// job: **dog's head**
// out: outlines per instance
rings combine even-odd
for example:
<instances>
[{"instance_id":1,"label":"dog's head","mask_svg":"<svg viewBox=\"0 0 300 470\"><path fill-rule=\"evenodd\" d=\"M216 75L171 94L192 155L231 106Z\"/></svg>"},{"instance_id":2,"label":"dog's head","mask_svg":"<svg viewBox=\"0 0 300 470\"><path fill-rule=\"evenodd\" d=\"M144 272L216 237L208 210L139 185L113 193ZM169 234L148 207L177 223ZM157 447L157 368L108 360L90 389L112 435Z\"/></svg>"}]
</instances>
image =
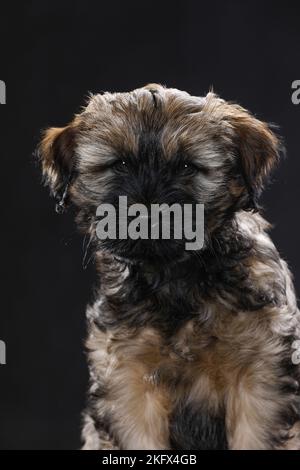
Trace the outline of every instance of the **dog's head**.
<instances>
[{"instance_id":1,"label":"dog's head","mask_svg":"<svg viewBox=\"0 0 300 470\"><path fill-rule=\"evenodd\" d=\"M91 234L97 249L105 249L117 256L129 259L159 259L161 255L172 260L184 253L184 240L97 240L95 234L97 218L96 213L99 204L111 203L117 209L119 196L127 196L128 204L141 203L148 207L152 204L205 204L205 242L238 210L247 210L255 208L256 201L270 172L277 160L280 146L277 138L266 124L258 120L238 105L228 103L211 93L203 98L191 96L188 93L154 84L126 93L106 93L92 96L86 108L65 128L52 128L46 131L40 145L40 156L45 179L60 204L73 203L78 209L78 220L85 231Z\"/></svg>"}]
</instances>

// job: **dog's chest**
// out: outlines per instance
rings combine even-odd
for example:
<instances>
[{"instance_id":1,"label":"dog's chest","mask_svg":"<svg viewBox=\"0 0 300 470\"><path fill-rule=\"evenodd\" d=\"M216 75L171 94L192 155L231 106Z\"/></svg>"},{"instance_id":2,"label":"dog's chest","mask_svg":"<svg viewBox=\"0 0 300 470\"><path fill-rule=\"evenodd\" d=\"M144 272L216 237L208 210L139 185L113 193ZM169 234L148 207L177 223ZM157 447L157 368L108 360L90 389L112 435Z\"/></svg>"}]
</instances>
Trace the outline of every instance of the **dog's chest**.
<instances>
[{"instance_id":1,"label":"dog's chest","mask_svg":"<svg viewBox=\"0 0 300 470\"><path fill-rule=\"evenodd\" d=\"M216 389L222 388L226 379L226 358L232 355L232 349L233 345L230 337L226 338L219 337L216 330L203 330L195 320L190 320L175 333L168 338L155 328L145 327L134 333L126 331L120 331L113 334L109 333L104 333L95 328L91 333L87 343L93 368L101 378L105 377L107 381L117 384L121 376L125 381L130 382L133 375L135 381L147 387L162 388L173 392L175 401L180 394L187 393L199 379L210 384L209 388Z\"/></svg>"},{"instance_id":2,"label":"dog's chest","mask_svg":"<svg viewBox=\"0 0 300 470\"><path fill-rule=\"evenodd\" d=\"M167 337L155 328L142 328L136 332L121 330L110 333L100 331L97 327L92 328L88 342L90 366L94 384L92 389L96 396L101 396L111 417L112 429L116 436L122 436L122 448L132 448L165 449L170 447L177 449L214 448L226 448L227 444L224 432L225 426L225 407L226 397L237 385L242 376L248 377L248 386L256 364L268 359L268 350L263 348L268 344L268 339L263 333L254 335L256 321L255 314L250 316L245 314L226 318L225 312L221 319L214 318L214 322L206 326L194 320L189 321L173 335ZM253 348L247 347L252 342ZM134 430L128 434L128 429Z\"/></svg>"}]
</instances>

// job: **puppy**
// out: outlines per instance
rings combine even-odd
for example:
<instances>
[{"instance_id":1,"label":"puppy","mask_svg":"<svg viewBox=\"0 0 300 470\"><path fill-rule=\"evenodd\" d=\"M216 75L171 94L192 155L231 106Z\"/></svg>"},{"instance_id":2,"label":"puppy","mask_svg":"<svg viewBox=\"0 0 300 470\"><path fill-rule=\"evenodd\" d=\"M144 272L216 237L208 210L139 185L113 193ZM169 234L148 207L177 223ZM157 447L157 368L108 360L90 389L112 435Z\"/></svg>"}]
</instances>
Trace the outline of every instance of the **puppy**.
<instances>
[{"instance_id":1,"label":"puppy","mask_svg":"<svg viewBox=\"0 0 300 470\"><path fill-rule=\"evenodd\" d=\"M269 226L259 213L257 199L270 172L276 164L280 153L280 142L268 125L258 120L241 107L227 102L210 93L204 98L194 97L185 92L152 84L128 93L106 93L92 96L86 108L65 128L51 128L44 133L39 152L44 177L58 203L56 208L61 211L69 204L76 206L78 224L89 239L99 273L98 291L94 303L87 308L88 328L87 348L90 374L90 384L83 426L84 449L300 449L300 425L299 368L295 349L300 335L300 319L290 272L267 234ZM97 206L108 203L116 207L119 196L127 196L128 203L205 204L204 246L195 252L186 250L184 240L100 239L96 235Z\"/></svg>"}]
</instances>

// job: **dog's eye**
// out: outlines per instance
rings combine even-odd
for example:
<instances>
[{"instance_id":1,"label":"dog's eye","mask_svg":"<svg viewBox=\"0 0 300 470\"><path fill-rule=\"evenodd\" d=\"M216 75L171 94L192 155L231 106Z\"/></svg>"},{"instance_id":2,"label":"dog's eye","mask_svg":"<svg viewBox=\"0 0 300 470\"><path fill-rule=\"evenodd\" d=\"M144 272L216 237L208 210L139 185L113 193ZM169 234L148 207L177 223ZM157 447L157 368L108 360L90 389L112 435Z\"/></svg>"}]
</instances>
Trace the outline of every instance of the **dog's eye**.
<instances>
[{"instance_id":1,"label":"dog's eye","mask_svg":"<svg viewBox=\"0 0 300 470\"><path fill-rule=\"evenodd\" d=\"M201 173L204 175L208 175L209 173L209 169L197 163L198 164L191 162L184 162L182 165L182 171L186 174L196 174Z\"/></svg>"},{"instance_id":2,"label":"dog's eye","mask_svg":"<svg viewBox=\"0 0 300 470\"><path fill-rule=\"evenodd\" d=\"M113 168L117 170L121 170L126 168L127 166L127 162L123 159L119 159L115 161L112 165Z\"/></svg>"},{"instance_id":3,"label":"dog's eye","mask_svg":"<svg viewBox=\"0 0 300 470\"><path fill-rule=\"evenodd\" d=\"M182 171L184 171L186 173L197 173L202 170L198 167L198 166L191 162L184 162L181 166Z\"/></svg>"}]
</instances>

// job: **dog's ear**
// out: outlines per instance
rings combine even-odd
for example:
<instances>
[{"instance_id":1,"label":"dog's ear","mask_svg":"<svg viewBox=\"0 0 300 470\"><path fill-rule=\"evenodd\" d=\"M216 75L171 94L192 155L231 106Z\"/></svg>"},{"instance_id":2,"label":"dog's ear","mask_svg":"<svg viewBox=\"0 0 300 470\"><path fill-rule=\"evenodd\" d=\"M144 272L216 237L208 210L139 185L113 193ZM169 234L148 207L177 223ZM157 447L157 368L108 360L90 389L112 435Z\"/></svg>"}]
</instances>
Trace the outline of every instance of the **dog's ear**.
<instances>
[{"instance_id":1,"label":"dog's ear","mask_svg":"<svg viewBox=\"0 0 300 470\"><path fill-rule=\"evenodd\" d=\"M77 127L75 123L62 128L50 128L45 131L38 149L38 154L41 164L45 183L50 187L51 193L56 199L57 203L56 208L57 212L63 212L68 199L68 190L73 178L75 174L75 158L74 153L76 142Z\"/></svg>"},{"instance_id":2,"label":"dog's ear","mask_svg":"<svg viewBox=\"0 0 300 470\"><path fill-rule=\"evenodd\" d=\"M242 174L249 193L249 208L256 208L256 202L271 171L275 166L283 149L282 143L272 130L268 124L257 119L240 106L236 105L226 105L227 109L226 118L232 127L234 134L233 140L238 159L239 168Z\"/></svg>"}]
</instances>

